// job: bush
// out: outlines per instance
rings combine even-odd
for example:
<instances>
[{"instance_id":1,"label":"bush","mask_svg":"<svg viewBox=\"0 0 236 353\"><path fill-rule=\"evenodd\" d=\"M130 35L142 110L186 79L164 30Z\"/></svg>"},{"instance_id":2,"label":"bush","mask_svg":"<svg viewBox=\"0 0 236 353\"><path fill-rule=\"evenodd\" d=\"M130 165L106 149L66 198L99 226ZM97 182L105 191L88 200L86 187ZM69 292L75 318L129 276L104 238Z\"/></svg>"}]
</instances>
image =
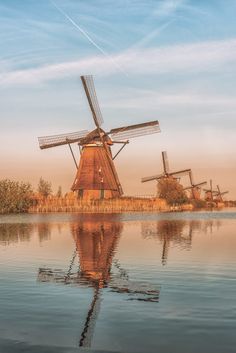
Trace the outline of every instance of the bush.
<instances>
[{"instance_id":1,"label":"bush","mask_svg":"<svg viewBox=\"0 0 236 353\"><path fill-rule=\"evenodd\" d=\"M188 200L187 196L184 190L183 191L183 186L175 179L171 177L166 177L168 178L163 178L159 180L158 185L158 196L161 198L166 200L169 205L186 203Z\"/></svg>"},{"instance_id":2,"label":"bush","mask_svg":"<svg viewBox=\"0 0 236 353\"><path fill-rule=\"evenodd\" d=\"M16 213L27 212L29 208L33 203L33 191L31 185L28 183L12 181L8 179L3 179L5 180L0 180L0 214L7 213Z\"/></svg>"},{"instance_id":3,"label":"bush","mask_svg":"<svg viewBox=\"0 0 236 353\"><path fill-rule=\"evenodd\" d=\"M198 208L198 209L206 207L206 202L205 200L197 199L193 199L191 200L191 204L192 204L194 208Z\"/></svg>"}]
</instances>

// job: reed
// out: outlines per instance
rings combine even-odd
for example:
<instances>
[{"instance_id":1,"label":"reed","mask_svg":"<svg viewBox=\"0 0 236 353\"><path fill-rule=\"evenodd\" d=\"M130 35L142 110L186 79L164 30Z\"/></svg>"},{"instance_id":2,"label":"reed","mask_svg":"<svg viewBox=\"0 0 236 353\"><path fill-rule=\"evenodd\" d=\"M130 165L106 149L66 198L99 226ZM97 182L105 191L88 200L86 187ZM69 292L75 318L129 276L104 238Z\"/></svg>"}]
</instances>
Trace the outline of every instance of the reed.
<instances>
[{"instance_id":1,"label":"reed","mask_svg":"<svg viewBox=\"0 0 236 353\"><path fill-rule=\"evenodd\" d=\"M165 200L156 198L123 197L119 198L98 200L100 199L90 199L85 200L77 198L73 192L63 197L49 196L45 198L41 198L37 200L34 204L29 210L30 213L64 212L103 213L137 212L167 211L170 209Z\"/></svg>"}]
</instances>

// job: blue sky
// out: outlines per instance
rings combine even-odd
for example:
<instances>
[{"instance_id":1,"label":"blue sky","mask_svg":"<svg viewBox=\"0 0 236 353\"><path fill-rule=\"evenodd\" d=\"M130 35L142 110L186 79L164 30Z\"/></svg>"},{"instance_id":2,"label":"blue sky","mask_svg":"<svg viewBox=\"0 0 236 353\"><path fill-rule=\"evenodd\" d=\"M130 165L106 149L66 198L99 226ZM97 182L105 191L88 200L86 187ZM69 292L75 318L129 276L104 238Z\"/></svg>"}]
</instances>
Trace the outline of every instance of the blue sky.
<instances>
[{"instance_id":1,"label":"blue sky","mask_svg":"<svg viewBox=\"0 0 236 353\"><path fill-rule=\"evenodd\" d=\"M70 1L26 0L22 1L0 0L0 97L1 128L0 135L2 143L0 152L1 164L0 177L18 178L36 183L41 175L67 190L73 181L75 170L66 147L43 151L39 150L36 136L94 128L79 78L83 74L93 74L97 92L106 128L158 119L162 130L160 134L133 140L116 162L121 181L127 194L155 194L155 183L140 184L140 177L159 173L161 166L160 151L167 150L172 168L192 168L196 179L200 181L212 177L214 182L231 191L230 197L236 198L235 174L236 170L235 142L236 122L235 118L236 102L236 26L235 21L236 1L227 0L195 1L183 0L147 1Z\"/></svg>"}]
</instances>

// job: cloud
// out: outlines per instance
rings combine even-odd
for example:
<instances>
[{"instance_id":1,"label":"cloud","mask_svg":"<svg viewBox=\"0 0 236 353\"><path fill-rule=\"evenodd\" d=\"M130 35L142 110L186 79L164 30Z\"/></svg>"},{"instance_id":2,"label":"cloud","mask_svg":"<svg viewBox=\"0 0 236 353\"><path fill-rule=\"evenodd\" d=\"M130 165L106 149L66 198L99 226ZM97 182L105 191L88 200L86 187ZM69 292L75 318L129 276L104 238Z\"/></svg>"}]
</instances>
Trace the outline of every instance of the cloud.
<instances>
[{"instance_id":1,"label":"cloud","mask_svg":"<svg viewBox=\"0 0 236 353\"><path fill-rule=\"evenodd\" d=\"M159 16L169 16L176 12L176 11L184 5L185 1L183 0L164 0L166 1L161 1L155 9L154 14L154 15Z\"/></svg>"},{"instance_id":2,"label":"cloud","mask_svg":"<svg viewBox=\"0 0 236 353\"><path fill-rule=\"evenodd\" d=\"M130 75L146 75L175 74L184 74L204 72L213 72L226 67L227 64L235 65L236 55L236 39L229 40L209 41L191 44L176 45L157 48L141 49L133 49L108 57L95 56L86 58L76 61L53 64L30 69L6 71L1 73L0 80L0 85L30 84L46 82L52 80L60 79L80 74L90 73L97 75L111 75L120 73L114 63L115 60Z\"/></svg>"},{"instance_id":3,"label":"cloud","mask_svg":"<svg viewBox=\"0 0 236 353\"><path fill-rule=\"evenodd\" d=\"M166 109L170 109L194 107L198 106L204 109L209 108L223 109L232 109L236 110L236 102L234 97L218 95L213 95L206 92L204 94L188 93L178 94L180 93L166 94L161 94L158 92L147 90L136 90L132 89L132 99L126 92L123 96L116 94L115 100L109 98L103 102L103 107L109 108L128 109L144 109L148 106L149 109L159 109L163 107ZM218 112L218 115L224 114L228 113L228 110ZM214 117L216 113L214 110Z\"/></svg>"}]
</instances>

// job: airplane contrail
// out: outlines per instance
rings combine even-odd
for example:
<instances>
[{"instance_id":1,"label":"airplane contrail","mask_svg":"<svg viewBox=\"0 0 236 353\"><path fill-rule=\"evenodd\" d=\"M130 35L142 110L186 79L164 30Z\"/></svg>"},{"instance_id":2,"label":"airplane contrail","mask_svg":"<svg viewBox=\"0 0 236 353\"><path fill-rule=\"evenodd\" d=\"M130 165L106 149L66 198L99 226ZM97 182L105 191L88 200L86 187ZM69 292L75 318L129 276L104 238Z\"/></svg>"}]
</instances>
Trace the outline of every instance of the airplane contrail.
<instances>
[{"instance_id":1,"label":"airplane contrail","mask_svg":"<svg viewBox=\"0 0 236 353\"><path fill-rule=\"evenodd\" d=\"M128 75L123 68L106 53L93 39L89 36L87 32L78 25L68 14L59 7L58 7L54 1L50 0L49 0L54 7L65 17L66 17L69 22L81 33L85 36L90 43L95 47L106 57L123 73L127 76L129 76Z\"/></svg>"}]
</instances>

